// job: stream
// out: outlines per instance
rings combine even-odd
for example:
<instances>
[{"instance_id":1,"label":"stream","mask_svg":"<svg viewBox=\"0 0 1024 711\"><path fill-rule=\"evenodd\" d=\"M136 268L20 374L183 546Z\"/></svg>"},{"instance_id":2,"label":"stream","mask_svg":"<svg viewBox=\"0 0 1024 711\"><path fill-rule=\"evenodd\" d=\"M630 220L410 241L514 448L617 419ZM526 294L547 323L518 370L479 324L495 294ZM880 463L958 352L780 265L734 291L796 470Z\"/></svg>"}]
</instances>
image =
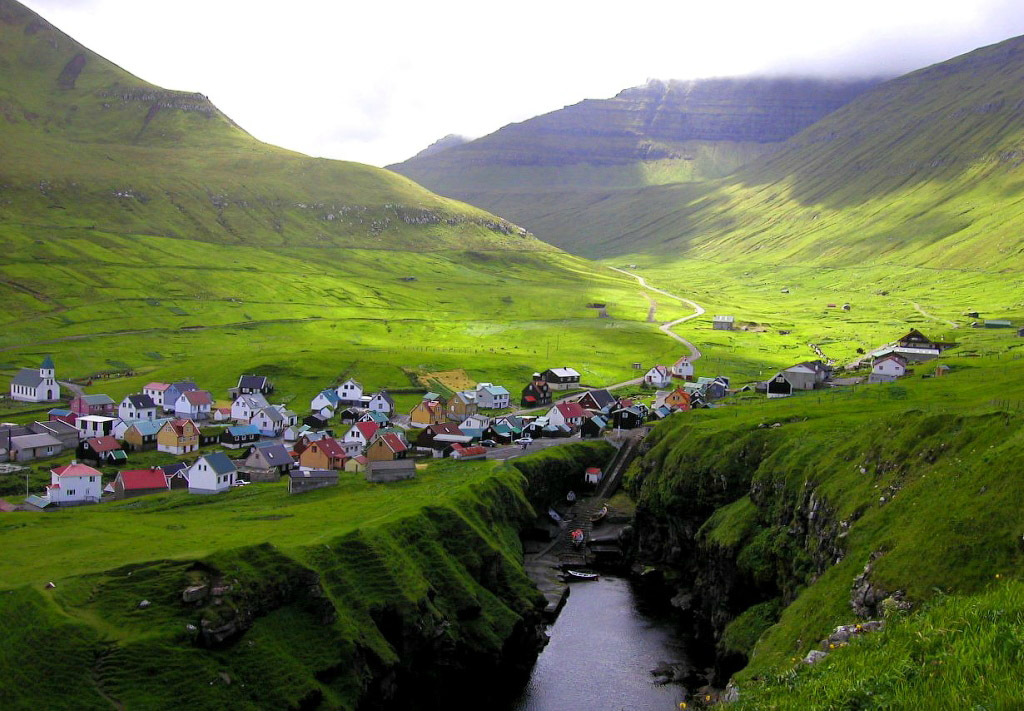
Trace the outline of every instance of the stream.
<instances>
[{"instance_id":1,"label":"stream","mask_svg":"<svg viewBox=\"0 0 1024 711\"><path fill-rule=\"evenodd\" d=\"M657 685L650 671L663 663L684 663L688 660L677 628L668 620L650 609L626 579L602 576L598 581L573 584L568 601L554 624L549 628L550 642L540 655L522 694L507 707L507 711L566 711L570 709L602 711L674 711L685 697L684 688L675 684Z\"/></svg>"}]
</instances>

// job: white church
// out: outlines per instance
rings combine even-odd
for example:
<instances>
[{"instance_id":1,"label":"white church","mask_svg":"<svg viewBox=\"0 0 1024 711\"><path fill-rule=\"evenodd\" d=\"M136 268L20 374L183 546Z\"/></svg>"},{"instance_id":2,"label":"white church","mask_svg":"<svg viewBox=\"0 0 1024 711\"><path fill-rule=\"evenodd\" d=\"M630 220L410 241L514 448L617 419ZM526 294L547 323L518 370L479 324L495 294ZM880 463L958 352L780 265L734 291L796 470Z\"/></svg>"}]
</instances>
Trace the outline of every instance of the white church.
<instances>
[{"instance_id":1,"label":"white church","mask_svg":"<svg viewBox=\"0 0 1024 711\"><path fill-rule=\"evenodd\" d=\"M47 356L38 369L26 368L20 370L11 381L10 388L10 396L12 400L27 402L52 402L60 399L60 387L55 378L55 367L51 357Z\"/></svg>"}]
</instances>

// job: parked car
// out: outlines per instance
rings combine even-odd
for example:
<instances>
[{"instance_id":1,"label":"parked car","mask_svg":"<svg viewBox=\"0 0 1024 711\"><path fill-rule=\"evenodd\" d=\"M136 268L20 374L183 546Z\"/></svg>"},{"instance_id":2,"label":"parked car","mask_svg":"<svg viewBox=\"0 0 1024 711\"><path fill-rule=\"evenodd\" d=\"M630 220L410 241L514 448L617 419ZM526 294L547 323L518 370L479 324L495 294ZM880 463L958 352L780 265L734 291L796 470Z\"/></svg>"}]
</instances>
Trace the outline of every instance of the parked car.
<instances>
[{"instance_id":1,"label":"parked car","mask_svg":"<svg viewBox=\"0 0 1024 711\"><path fill-rule=\"evenodd\" d=\"M479 442L480 445L486 447L496 447L498 443L495 441L490 439L486 439Z\"/></svg>"},{"instance_id":2,"label":"parked car","mask_svg":"<svg viewBox=\"0 0 1024 711\"><path fill-rule=\"evenodd\" d=\"M515 440L514 443L518 445L525 446L532 444L533 440L531 437L526 436Z\"/></svg>"}]
</instances>

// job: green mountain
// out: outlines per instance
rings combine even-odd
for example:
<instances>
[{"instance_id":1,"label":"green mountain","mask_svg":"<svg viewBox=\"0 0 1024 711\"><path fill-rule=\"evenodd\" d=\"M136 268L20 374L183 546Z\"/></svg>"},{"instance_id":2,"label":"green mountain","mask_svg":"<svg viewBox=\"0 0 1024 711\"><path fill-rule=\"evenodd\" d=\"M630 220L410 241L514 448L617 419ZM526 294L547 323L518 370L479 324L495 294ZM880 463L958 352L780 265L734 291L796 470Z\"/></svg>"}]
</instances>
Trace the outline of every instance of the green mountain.
<instances>
[{"instance_id":1,"label":"green mountain","mask_svg":"<svg viewBox=\"0 0 1024 711\"><path fill-rule=\"evenodd\" d=\"M859 95L878 82L775 78L736 78L692 81L655 81L623 91L611 99L589 100L519 123L512 124L482 138L440 151L425 152L390 168L442 194L460 198L516 220L560 246L573 245L571 237L562 233L557 215L567 205L584 210L593 200L604 199L610 189L628 189L684 181L701 181L722 177L754 158L774 151L782 142Z\"/></svg>"},{"instance_id":2,"label":"green mountain","mask_svg":"<svg viewBox=\"0 0 1024 711\"><path fill-rule=\"evenodd\" d=\"M5 305L0 327L1 373L36 362L40 352L54 352L61 378L130 369L140 378L193 374L215 388L228 387L242 370L277 370L285 397L300 403L345 371L366 379L368 386L409 386L409 370L468 368L482 380L526 377L541 364L527 363L542 347L531 334L552 318L581 337L559 339L557 360L588 358L600 380L624 373L637 348L662 342L653 326L643 325L647 304L630 280L554 249L513 224L477 208L438 196L396 173L356 163L312 158L256 141L200 94L165 90L141 80L84 47L14 0L0 0L0 227L5 251L0 263L0 295ZM607 358L593 358L592 333L599 329L590 300L623 304ZM105 385L114 395L140 385L130 380ZM514 351L529 344L529 358Z\"/></svg>"},{"instance_id":3,"label":"green mountain","mask_svg":"<svg viewBox=\"0 0 1024 711\"><path fill-rule=\"evenodd\" d=\"M555 242L589 256L644 253L725 260L754 258L758 262L852 265L868 262L943 267L999 269L1021 266L1020 220L1022 123L1020 113L1024 100L1024 38L1015 38L912 73L878 86L717 183L669 185L607 194L587 205L571 205L545 228L560 235Z\"/></svg>"}]
</instances>

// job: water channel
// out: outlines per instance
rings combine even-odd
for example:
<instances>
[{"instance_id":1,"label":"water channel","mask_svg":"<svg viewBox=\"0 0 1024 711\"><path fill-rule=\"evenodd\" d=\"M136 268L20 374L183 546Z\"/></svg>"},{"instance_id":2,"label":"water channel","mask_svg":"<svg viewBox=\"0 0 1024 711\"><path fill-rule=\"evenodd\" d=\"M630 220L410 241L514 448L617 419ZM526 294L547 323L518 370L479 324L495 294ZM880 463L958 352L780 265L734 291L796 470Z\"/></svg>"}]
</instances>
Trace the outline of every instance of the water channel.
<instances>
[{"instance_id":1,"label":"water channel","mask_svg":"<svg viewBox=\"0 0 1024 711\"><path fill-rule=\"evenodd\" d=\"M686 663L686 655L677 630L670 621L650 610L627 579L603 576L599 581L573 584L567 603L549 632L550 642L540 655L522 695L508 706L508 711L566 711L570 709L585 711L674 711L685 696L683 688L676 685L657 685L650 671L664 663Z\"/></svg>"}]
</instances>

